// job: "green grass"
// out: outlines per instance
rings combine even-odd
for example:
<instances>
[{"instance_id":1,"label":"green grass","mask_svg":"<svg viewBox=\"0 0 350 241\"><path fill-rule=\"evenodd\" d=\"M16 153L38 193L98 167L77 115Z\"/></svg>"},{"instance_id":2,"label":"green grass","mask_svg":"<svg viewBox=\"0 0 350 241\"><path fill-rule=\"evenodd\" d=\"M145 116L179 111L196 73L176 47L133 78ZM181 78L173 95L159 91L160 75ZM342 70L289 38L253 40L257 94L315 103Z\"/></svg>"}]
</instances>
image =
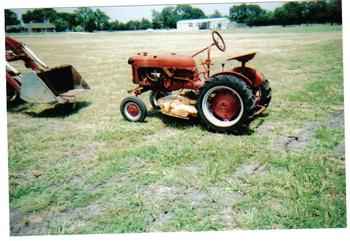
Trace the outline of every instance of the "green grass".
<instances>
[{"instance_id":1,"label":"green grass","mask_svg":"<svg viewBox=\"0 0 350 241\"><path fill-rule=\"evenodd\" d=\"M209 42L209 33L128 33L60 34L20 35L15 36L29 45L51 66L69 63L75 66L93 89L82 97L76 113L64 115L49 105L26 105L8 110L8 122L11 226L11 235L41 234L108 233L167 231L194 231L248 229L302 228L329 228L346 227L345 189L345 166L342 146L344 142L343 108L342 41L341 26L318 25L313 26L243 28L223 33L228 49L223 55L214 50L215 67L219 71L221 61L234 54L258 51L257 58L250 64L263 72L270 81L273 92L273 99L266 115L252 121L250 134L241 135L227 135L208 132L198 124L157 116L149 116L146 123L131 123L124 121L119 111L119 104L133 86L130 77L130 67L127 63L128 57L140 51L152 51L158 53L173 51L183 54L190 54Z\"/></svg>"}]
</instances>

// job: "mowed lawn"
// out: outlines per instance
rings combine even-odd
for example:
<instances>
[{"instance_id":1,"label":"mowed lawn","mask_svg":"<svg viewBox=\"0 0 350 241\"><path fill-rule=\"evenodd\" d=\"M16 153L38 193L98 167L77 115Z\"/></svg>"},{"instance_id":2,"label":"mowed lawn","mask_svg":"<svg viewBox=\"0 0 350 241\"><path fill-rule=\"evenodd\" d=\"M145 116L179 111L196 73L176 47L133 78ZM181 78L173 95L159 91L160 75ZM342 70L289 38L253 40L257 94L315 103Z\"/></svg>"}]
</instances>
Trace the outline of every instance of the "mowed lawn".
<instances>
[{"instance_id":1,"label":"mowed lawn","mask_svg":"<svg viewBox=\"0 0 350 241\"><path fill-rule=\"evenodd\" d=\"M195 231L249 229L312 228L346 227L342 57L342 31L340 26L319 26L245 28L222 32L228 49L224 54L214 49L215 70L219 71L221 64L227 57L254 51L259 52L250 65L261 70L270 81L272 89L272 102L266 114L252 121L249 132L239 135L227 135L208 132L197 123L163 117L150 109L147 93L143 98L151 111L145 123L131 123L123 120L118 106L133 86L128 58L138 52L191 54L210 42L210 32L187 33L165 32L64 33L52 34L13 35L26 43L50 66L73 64L93 89L79 98L74 112L68 114L59 106L25 104L8 108L9 171L11 235L141 232L168 231ZM238 63L226 63L226 69Z\"/></svg>"}]
</instances>

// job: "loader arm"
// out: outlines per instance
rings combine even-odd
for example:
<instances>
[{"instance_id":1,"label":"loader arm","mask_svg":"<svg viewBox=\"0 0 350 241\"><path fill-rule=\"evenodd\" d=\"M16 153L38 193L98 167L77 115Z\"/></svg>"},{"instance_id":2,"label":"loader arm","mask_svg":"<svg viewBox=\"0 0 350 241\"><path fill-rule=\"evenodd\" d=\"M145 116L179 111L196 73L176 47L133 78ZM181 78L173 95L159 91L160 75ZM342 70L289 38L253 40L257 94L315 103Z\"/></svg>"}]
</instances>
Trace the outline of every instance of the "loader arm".
<instances>
[{"instance_id":1,"label":"loader arm","mask_svg":"<svg viewBox=\"0 0 350 241\"><path fill-rule=\"evenodd\" d=\"M7 95L7 100L10 101L15 100L18 95L23 100L30 103L71 103L75 101L75 97L83 90L90 89L89 86L75 69L72 65L64 65L53 68L49 68L43 61L39 59L33 51L29 47L13 38L6 35L5 43L6 45L6 73ZM21 73L8 63L14 61L23 61L26 68L32 69L32 71Z\"/></svg>"},{"instance_id":2,"label":"loader arm","mask_svg":"<svg viewBox=\"0 0 350 241\"><path fill-rule=\"evenodd\" d=\"M35 71L43 71L49 67L41 60L37 57L35 53L31 50L24 44L18 41L11 37L7 36L6 37L5 43L6 47L6 61L11 62L20 60L24 62L26 68L30 68Z\"/></svg>"}]
</instances>

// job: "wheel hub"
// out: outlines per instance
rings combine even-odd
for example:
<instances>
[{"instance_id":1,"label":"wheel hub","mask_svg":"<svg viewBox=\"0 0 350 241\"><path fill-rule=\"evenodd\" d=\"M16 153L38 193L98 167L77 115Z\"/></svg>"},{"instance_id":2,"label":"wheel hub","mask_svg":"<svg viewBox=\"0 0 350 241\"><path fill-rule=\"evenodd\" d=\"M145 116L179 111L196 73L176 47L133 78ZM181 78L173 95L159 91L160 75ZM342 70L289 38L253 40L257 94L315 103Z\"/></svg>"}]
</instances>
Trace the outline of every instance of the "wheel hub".
<instances>
[{"instance_id":1,"label":"wheel hub","mask_svg":"<svg viewBox=\"0 0 350 241\"><path fill-rule=\"evenodd\" d=\"M213 98L212 102L211 109L213 113L216 117L221 119L225 121L229 121L235 118L240 112L241 107L238 98L229 91L227 90L219 90Z\"/></svg>"},{"instance_id":2,"label":"wheel hub","mask_svg":"<svg viewBox=\"0 0 350 241\"><path fill-rule=\"evenodd\" d=\"M211 88L206 91L201 101L201 108L205 117L211 124L215 126L224 128L233 126L241 120L244 110L243 99L235 89L231 87L223 85L219 85Z\"/></svg>"},{"instance_id":3,"label":"wheel hub","mask_svg":"<svg viewBox=\"0 0 350 241\"><path fill-rule=\"evenodd\" d=\"M135 104L133 103L129 103L131 104L128 104L127 108L127 112L133 117L135 117L139 115L140 111L139 107Z\"/></svg>"}]
</instances>

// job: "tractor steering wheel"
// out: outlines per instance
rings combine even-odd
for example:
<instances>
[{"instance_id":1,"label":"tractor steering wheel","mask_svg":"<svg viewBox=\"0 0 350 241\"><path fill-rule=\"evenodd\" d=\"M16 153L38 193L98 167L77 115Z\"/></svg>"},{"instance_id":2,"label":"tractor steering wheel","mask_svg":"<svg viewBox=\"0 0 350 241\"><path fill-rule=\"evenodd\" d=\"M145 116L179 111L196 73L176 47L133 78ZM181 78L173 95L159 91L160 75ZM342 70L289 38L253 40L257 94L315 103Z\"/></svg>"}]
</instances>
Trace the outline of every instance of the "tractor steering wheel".
<instances>
[{"instance_id":1,"label":"tractor steering wheel","mask_svg":"<svg viewBox=\"0 0 350 241\"><path fill-rule=\"evenodd\" d=\"M212 37L214 44L220 51L224 52L226 48L225 42L224 42L223 38L218 31L214 30L212 33Z\"/></svg>"}]
</instances>

